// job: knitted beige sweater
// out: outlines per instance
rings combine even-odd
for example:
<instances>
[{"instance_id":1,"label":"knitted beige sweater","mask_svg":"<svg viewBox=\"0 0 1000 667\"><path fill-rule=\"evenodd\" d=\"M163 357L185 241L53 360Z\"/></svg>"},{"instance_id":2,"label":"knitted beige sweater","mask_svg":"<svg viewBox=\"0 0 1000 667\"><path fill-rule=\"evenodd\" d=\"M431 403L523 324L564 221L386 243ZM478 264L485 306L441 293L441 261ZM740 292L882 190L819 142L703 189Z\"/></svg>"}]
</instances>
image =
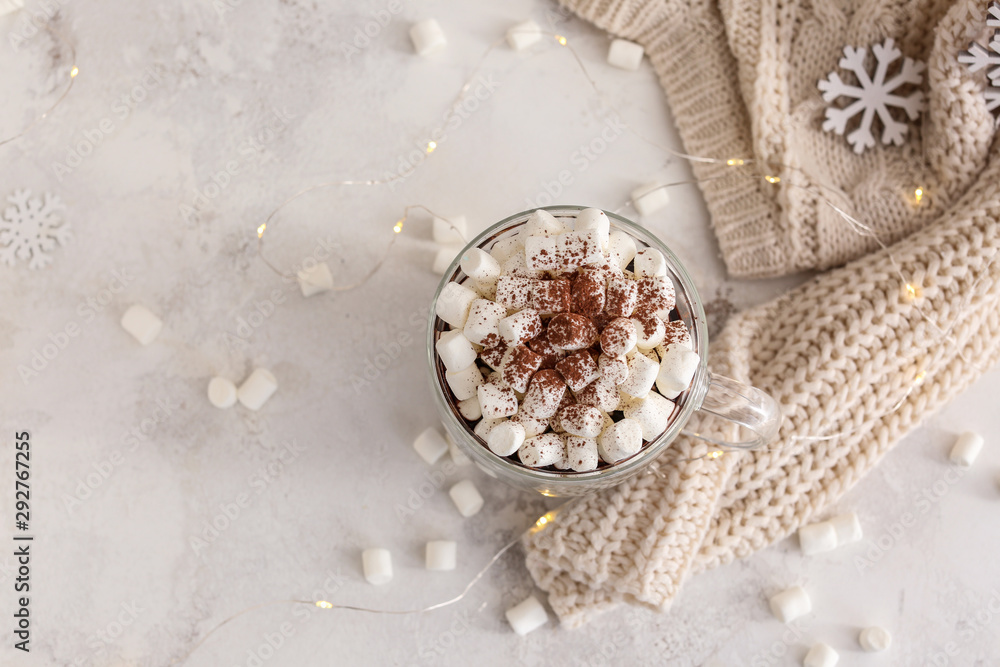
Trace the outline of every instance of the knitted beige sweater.
<instances>
[{"instance_id":1,"label":"knitted beige sweater","mask_svg":"<svg viewBox=\"0 0 1000 667\"><path fill-rule=\"evenodd\" d=\"M659 75L688 153L719 158L748 157L773 164L782 180L777 186L729 167L694 163L727 266L734 276L769 276L807 268L832 269L780 299L734 316L710 349L710 367L716 372L760 387L779 399L786 419L777 444L766 451L699 459L709 450L701 442L681 438L659 462L660 475L647 474L567 508L550 527L526 539L528 569L565 625L579 625L596 612L628 599L666 609L688 575L750 554L786 536L849 490L906 432L969 385L1000 356L1000 182L1000 142L983 97L983 81L957 62L956 55L973 39L982 39L986 2L935 0L842 0L827 2L752 0L562 0L571 9L613 34L642 43ZM865 46L892 36L906 55L927 61L927 109L902 147L878 147L856 156L843 137L821 132L823 102L815 83L836 67L844 45ZM895 242L888 252L854 229L815 193L821 188L826 198L872 228L885 243ZM911 198L917 184L929 194L919 206ZM919 287L916 300L902 288L907 281Z\"/></svg>"}]
</instances>

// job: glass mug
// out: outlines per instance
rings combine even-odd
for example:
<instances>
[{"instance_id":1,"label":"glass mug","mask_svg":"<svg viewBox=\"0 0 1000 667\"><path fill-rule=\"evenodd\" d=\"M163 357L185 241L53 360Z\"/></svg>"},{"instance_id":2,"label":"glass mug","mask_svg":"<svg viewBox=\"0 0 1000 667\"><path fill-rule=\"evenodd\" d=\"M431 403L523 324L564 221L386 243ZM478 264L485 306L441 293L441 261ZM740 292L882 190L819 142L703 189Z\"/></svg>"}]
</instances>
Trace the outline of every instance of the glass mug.
<instances>
[{"instance_id":1,"label":"glass mug","mask_svg":"<svg viewBox=\"0 0 1000 667\"><path fill-rule=\"evenodd\" d=\"M444 425L460 449L488 475L518 488L535 491L549 497L578 496L616 485L640 472L664 452L696 411L701 410L735 423L750 432L750 438L737 442L726 442L696 434L692 434L724 449L752 449L774 440L781 423L781 413L776 400L760 390L712 373L707 368L708 339L703 305L690 277L678 259L665 244L640 225L606 210L613 231L620 230L630 234L639 250L649 247L659 250L666 260L668 277L674 284L676 295L676 310L690 332L693 350L699 354L700 362L688 389L675 399L676 407L665 431L627 459L586 472L535 469L495 454L458 413L455 400L447 386L444 366L437 356L435 342L448 325L436 316L435 306L446 283L463 280L466 276L459 267L461 257L468 248L478 247L488 251L497 240L516 234L534 209L509 217L491 226L468 244L448 268L431 304L427 346L432 392ZM556 218L572 218L587 206L563 206L543 207Z\"/></svg>"}]
</instances>

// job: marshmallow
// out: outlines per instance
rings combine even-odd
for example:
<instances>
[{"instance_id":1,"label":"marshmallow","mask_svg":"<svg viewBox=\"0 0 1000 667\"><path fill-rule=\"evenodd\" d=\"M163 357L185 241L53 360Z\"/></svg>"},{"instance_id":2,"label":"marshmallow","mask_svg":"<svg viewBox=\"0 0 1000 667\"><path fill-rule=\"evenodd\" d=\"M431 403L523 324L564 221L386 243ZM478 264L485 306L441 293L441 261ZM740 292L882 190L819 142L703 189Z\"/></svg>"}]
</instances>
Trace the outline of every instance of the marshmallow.
<instances>
[{"instance_id":1,"label":"marshmallow","mask_svg":"<svg viewBox=\"0 0 1000 667\"><path fill-rule=\"evenodd\" d=\"M275 376L268 369L256 368L251 374L240 386L237 393L238 400L246 408L256 411L277 391L277 384Z\"/></svg>"},{"instance_id":2,"label":"marshmallow","mask_svg":"<svg viewBox=\"0 0 1000 667\"><path fill-rule=\"evenodd\" d=\"M669 203L669 196L665 188L662 184L655 182L650 182L642 185L632 190L631 194L631 198L633 205L641 216L645 216L650 215L666 207Z\"/></svg>"},{"instance_id":3,"label":"marshmallow","mask_svg":"<svg viewBox=\"0 0 1000 667\"><path fill-rule=\"evenodd\" d=\"M448 371L457 371L465 368L476 361L478 354L470 342L460 330L450 330L442 333L434 346L442 362Z\"/></svg>"},{"instance_id":4,"label":"marshmallow","mask_svg":"<svg viewBox=\"0 0 1000 667\"><path fill-rule=\"evenodd\" d=\"M832 550L838 546L837 532L832 523L825 521L799 527L798 533L800 546L803 553L808 556Z\"/></svg>"},{"instance_id":5,"label":"marshmallow","mask_svg":"<svg viewBox=\"0 0 1000 667\"><path fill-rule=\"evenodd\" d=\"M636 254L636 245L634 240L628 233L618 230L610 233L608 245L608 257L621 269L625 269L633 260Z\"/></svg>"},{"instance_id":6,"label":"marshmallow","mask_svg":"<svg viewBox=\"0 0 1000 667\"><path fill-rule=\"evenodd\" d=\"M597 440L599 454L601 459L610 464L615 463L637 453L642 448L642 429L637 421L627 418L614 422L605 427Z\"/></svg>"},{"instance_id":7,"label":"marshmallow","mask_svg":"<svg viewBox=\"0 0 1000 667\"><path fill-rule=\"evenodd\" d=\"M660 368L656 363L643 354L637 353L628 358L628 377L619 387L622 393L634 398L645 398L657 380ZM675 396L666 396L672 399Z\"/></svg>"},{"instance_id":8,"label":"marshmallow","mask_svg":"<svg viewBox=\"0 0 1000 667\"><path fill-rule=\"evenodd\" d=\"M518 409L517 397L513 389L489 383L479 385L477 390L480 407L484 418L493 419L508 417L516 413Z\"/></svg>"},{"instance_id":9,"label":"marshmallow","mask_svg":"<svg viewBox=\"0 0 1000 667\"><path fill-rule=\"evenodd\" d=\"M517 392L522 393L526 392L529 383L534 374L541 366L543 358L524 345L508 348L501 363L501 370L502 378L507 385Z\"/></svg>"},{"instance_id":10,"label":"marshmallow","mask_svg":"<svg viewBox=\"0 0 1000 667\"><path fill-rule=\"evenodd\" d=\"M437 250L432 264L432 272L437 275L444 275L449 269L455 259L464 247L460 245L448 245L442 247Z\"/></svg>"},{"instance_id":11,"label":"marshmallow","mask_svg":"<svg viewBox=\"0 0 1000 667\"><path fill-rule=\"evenodd\" d=\"M595 230L585 232L568 232L554 236L529 236L524 240L526 265L528 269L546 271L567 270L597 263L604 259L600 235Z\"/></svg>"},{"instance_id":12,"label":"marshmallow","mask_svg":"<svg viewBox=\"0 0 1000 667\"><path fill-rule=\"evenodd\" d=\"M443 218L435 216L432 223L432 230L433 238L435 242L442 245L459 246L464 246L467 241L467 222L465 216L458 215L447 218Z\"/></svg>"},{"instance_id":13,"label":"marshmallow","mask_svg":"<svg viewBox=\"0 0 1000 667\"><path fill-rule=\"evenodd\" d=\"M522 602L506 611L505 616L516 634L524 636L545 624L548 619L545 609L535 597L531 596Z\"/></svg>"},{"instance_id":14,"label":"marshmallow","mask_svg":"<svg viewBox=\"0 0 1000 667\"><path fill-rule=\"evenodd\" d=\"M805 657L803 663L803 667L834 667L837 663L839 659L838 653L832 648L826 644L822 643L816 643L809 651Z\"/></svg>"},{"instance_id":15,"label":"marshmallow","mask_svg":"<svg viewBox=\"0 0 1000 667\"><path fill-rule=\"evenodd\" d=\"M491 419L483 418L478 422L474 428L474 433L483 440L487 440L490 432L497 426L506 420L500 419Z\"/></svg>"},{"instance_id":16,"label":"marshmallow","mask_svg":"<svg viewBox=\"0 0 1000 667\"><path fill-rule=\"evenodd\" d=\"M515 236L511 236L496 240L491 247L490 254L498 263L502 265L511 257L516 254L523 253L523 243Z\"/></svg>"},{"instance_id":17,"label":"marshmallow","mask_svg":"<svg viewBox=\"0 0 1000 667\"><path fill-rule=\"evenodd\" d=\"M646 276L638 279L638 292L636 314L655 315L665 321L670 319L670 314L676 303L676 296L674 286L667 276Z\"/></svg>"},{"instance_id":18,"label":"marshmallow","mask_svg":"<svg viewBox=\"0 0 1000 667\"><path fill-rule=\"evenodd\" d=\"M634 258L634 271L637 278L648 277L667 276L667 267L665 258L661 252L654 248L646 248L636 254Z\"/></svg>"},{"instance_id":19,"label":"marshmallow","mask_svg":"<svg viewBox=\"0 0 1000 667\"><path fill-rule=\"evenodd\" d=\"M489 433L486 439L488 447L493 453L503 457L509 456L517 452L526 439L526 433L524 427L521 423L507 420L496 425Z\"/></svg>"},{"instance_id":20,"label":"marshmallow","mask_svg":"<svg viewBox=\"0 0 1000 667\"><path fill-rule=\"evenodd\" d=\"M601 432L604 424L603 413L598 409L591 406L576 404L563 407L558 413L558 417L561 427L568 433L572 435L590 439L596 438Z\"/></svg>"},{"instance_id":21,"label":"marshmallow","mask_svg":"<svg viewBox=\"0 0 1000 667\"><path fill-rule=\"evenodd\" d=\"M432 19L428 19L412 25L409 32L416 53L421 56L427 56L442 51L446 45L446 39L442 29L436 20Z\"/></svg>"},{"instance_id":22,"label":"marshmallow","mask_svg":"<svg viewBox=\"0 0 1000 667\"><path fill-rule=\"evenodd\" d=\"M653 440L664 432L676 407L674 403L655 392L650 392L645 399L633 399L624 406L623 413L625 417L636 421L641 425L643 439L649 441Z\"/></svg>"},{"instance_id":23,"label":"marshmallow","mask_svg":"<svg viewBox=\"0 0 1000 667\"><path fill-rule=\"evenodd\" d=\"M651 350L663 343L666 333L666 329L663 321L655 315L644 313L630 319L635 326L637 335L636 342L636 347L640 350Z\"/></svg>"},{"instance_id":24,"label":"marshmallow","mask_svg":"<svg viewBox=\"0 0 1000 667\"><path fill-rule=\"evenodd\" d=\"M503 305L484 299L475 299L471 305L464 329L465 337L471 342L488 347L492 347L500 341L498 326L500 320L506 317L507 310Z\"/></svg>"},{"instance_id":25,"label":"marshmallow","mask_svg":"<svg viewBox=\"0 0 1000 667\"><path fill-rule=\"evenodd\" d=\"M633 71L637 70L642 60L644 54L644 50L642 46L631 41L620 39L616 39L612 41L609 49L607 60L610 65L629 71Z\"/></svg>"},{"instance_id":26,"label":"marshmallow","mask_svg":"<svg viewBox=\"0 0 1000 667\"><path fill-rule=\"evenodd\" d=\"M598 270L584 270L571 284L571 311L590 317L595 317L604 311L606 303L606 293L607 285L606 280L602 272Z\"/></svg>"},{"instance_id":27,"label":"marshmallow","mask_svg":"<svg viewBox=\"0 0 1000 667\"><path fill-rule=\"evenodd\" d=\"M498 371L501 369L509 346L501 340L498 344L492 347L483 349L480 354L480 359L492 369Z\"/></svg>"},{"instance_id":28,"label":"marshmallow","mask_svg":"<svg viewBox=\"0 0 1000 667\"><path fill-rule=\"evenodd\" d=\"M541 369L545 369L554 368L555 364L567 355L567 352L555 347L548 339L547 332L543 331L543 333L534 339L528 341L527 346L534 352L543 358Z\"/></svg>"},{"instance_id":29,"label":"marshmallow","mask_svg":"<svg viewBox=\"0 0 1000 667\"><path fill-rule=\"evenodd\" d=\"M525 465L532 467L544 467L562 461L566 455L565 443L561 435L553 433L544 433L525 440L517 451L518 459Z\"/></svg>"},{"instance_id":30,"label":"marshmallow","mask_svg":"<svg viewBox=\"0 0 1000 667\"><path fill-rule=\"evenodd\" d=\"M531 417L538 419L547 419L556 413L565 394L567 386L559 373L553 369L536 371L530 383L521 406L521 411Z\"/></svg>"},{"instance_id":31,"label":"marshmallow","mask_svg":"<svg viewBox=\"0 0 1000 667\"><path fill-rule=\"evenodd\" d=\"M536 279L543 276L542 271L532 269L528 267L526 252L524 250L511 254L505 261L501 262L502 273L507 276Z\"/></svg>"},{"instance_id":32,"label":"marshmallow","mask_svg":"<svg viewBox=\"0 0 1000 667\"><path fill-rule=\"evenodd\" d=\"M0 17L14 12L24 7L24 0L0 0Z\"/></svg>"},{"instance_id":33,"label":"marshmallow","mask_svg":"<svg viewBox=\"0 0 1000 667\"><path fill-rule=\"evenodd\" d=\"M891 636L889 632L883 628L876 626L864 628L860 633L858 641L864 650L870 652L878 652L888 649L891 644Z\"/></svg>"},{"instance_id":34,"label":"marshmallow","mask_svg":"<svg viewBox=\"0 0 1000 667\"><path fill-rule=\"evenodd\" d=\"M393 576L391 554L389 550L382 548L371 548L363 551L362 555L364 576L367 581L374 585L381 585L389 582Z\"/></svg>"},{"instance_id":35,"label":"marshmallow","mask_svg":"<svg viewBox=\"0 0 1000 667\"><path fill-rule=\"evenodd\" d=\"M584 390L576 394L576 398L580 404L587 405L595 407L604 412L611 412L617 410L619 406L621 397L618 386L611 380L601 377L587 386Z\"/></svg>"},{"instance_id":36,"label":"marshmallow","mask_svg":"<svg viewBox=\"0 0 1000 667\"><path fill-rule=\"evenodd\" d=\"M525 223L521 233L526 237L534 236L549 237L557 236L569 231L569 227L563 222L556 218L549 212L541 209L537 209L531 213ZM525 243L527 239L523 239Z\"/></svg>"},{"instance_id":37,"label":"marshmallow","mask_svg":"<svg viewBox=\"0 0 1000 667\"><path fill-rule=\"evenodd\" d=\"M700 364L700 357L694 351L680 345L674 344L664 348L665 352L660 364L659 370L656 380L656 387L665 398L673 399L688 388Z\"/></svg>"},{"instance_id":38,"label":"marshmallow","mask_svg":"<svg viewBox=\"0 0 1000 667\"><path fill-rule=\"evenodd\" d=\"M128 308L121 319L121 326L139 342L143 345L148 345L157 337L162 328L162 321L144 306L137 304Z\"/></svg>"},{"instance_id":39,"label":"marshmallow","mask_svg":"<svg viewBox=\"0 0 1000 667\"><path fill-rule=\"evenodd\" d=\"M569 468L577 472L584 472L596 469L599 461L598 446L595 439L570 435L566 437L566 455Z\"/></svg>"},{"instance_id":40,"label":"marshmallow","mask_svg":"<svg viewBox=\"0 0 1000 667\"><path fill-rule=\"evenodd\" d=\"M333 278L328 265L323 262L321 262L308 269L304 268L297 272L297 279L303 296L308 297L326 291L333 290Z\"/></svg>"},{"instance_id":41,"label":"marshmallow","mask_svg":"<svg viewBox=\"0 0 1000 667\"><path fill-rule=\"evenodd\" d=\"M983 437L977 433L969 431L961 434L955 442L951 450L949 458L952 463L959 466L968 467L972 465L982 449L984 442Z\"/></svg>"},{"instance_id":42,"label":"marshmallow","mask_svg":"<svg viewBox=\"0 0 1000 667\"><path fill-rule=\"evenodd\" d=\"M538 271L550 271L559 269L563 266L559 254L560 243L557 236L547 236L536 234L524 238L525 258L527 268Z\"/></svg>"},{"instance_id":43,"label":"marshmallow","mask_svg":"<svg viewBox=\"0 0 1000 667\"><path fill-rule=\"evenodd\" d=\"M500 320L498 324L498 333L508 345L515 346L534 338L542 332L543 328L538 312L532 309L526 308L514 314Z\"/></svg>"},{"instance_id":44,"label":"marshmallow","mask_svg":"<svg viewBox=\"0 0 1000 667\"><path fill-rule=\"evenodd\" d=\"M559 313L550 320L547 329L547 336L550 343L559 348L570 351L581 350L589 347L599 336L597 328L591 320L585 316L573 313Z\"/></svg>"},{"instance_id":45,"label":"marshmallow","mask_svg":"<svg viewBox=\"0 0 1000 667\"><path fill-rule=\"evenodd\" d=\"M497 281L496 294L496 301L510 309L522 309L528 306L531 298L533 283L533 279L511 276L503 276Z\"/></svg>"},{"instance_id":46,"label":"marshmallow","mask_svg":"<svg viewBox=\"0 0 1000 667\"><path fill-rule=\"evenodd\" d=\"M556 364L555 368L561 375L570 389L574 392L578 392L600 377L600 369L588 350L580 350L568 356Z\"/></svg>"},{"instance_id":47,"label":"marshmallow","mask_svg":"<svg viewBox=\"0 0 1000 667\"><path fill-rule=\"evenodd\" d=\"M677 344L688 348L693 349L693 341L687 327L683 321L677 320L665 322L665 332L662 348L672 344ZM658 346L657 351L661 359L665 351Z\"/></svg>"},{"instance_id":48,"label":"marshmallow","mask_svg":"<svg viewBox=\"0 0 1000 667\"><path fill-rule=\"evenodd\" d=\"M484 502L482 497L473 483L469 480L463 480L452 487L449 491L449 495L461 515L466 518L473 516L480 511L483 506Z\"/></svg>"},{"instance_id":49,"label":"marshmallow","mask_svg":"<svg viewBox=\"0 0 1000 667\"><path fill-rule=\"evenodd\" d=\"M217 408L228 408L235 404L237 400L237 389L234 383L226 378L218 377L213 377L209 383L207 392L210 403Z\"/></svg>"},{"instance_id":50,"label":"marshmallow","mask_svg":"<svg viewBox=\"0 0 1000 667\"><path fill-rule=\"evenodd\" d=\"M460 265L463 272L481 284L495 284L501 275L501 268L499 262L484 250L477 248L469 248L462 256Z\"/></svg>"},{"instance_id":51,"label":"marshmallow","mask_svg":"<svg viewBox=\"0 0 1000 667\"><path fill-rule=\"evenodd\" d=\"M529 305L541 315L550 315L560 313L568 313L571 309L572 297L570 281L565 279L543 281L535 281L531 283L530 288Z\"/></svg>"},{"instance_id":52,"label":"marshmallow","mask_svg":"<svg viewBox=\"0 0 1000 667\"><path fill-rule=\"evenodd\" d=\"M449 282L442 289L435 304L435 312L438 317L448 324L457 329L465 327L472 302L481 298L476 292L455 282Z\"/></svg>"},{"instance_id":53,"label":"marshmallow","mask_svg":"<svg viewBox=\"0 0 1000 667\"><path fill-rule=\"evenodd\" d=\"M529 20L511 27L507 31L506 36L506 40L511 49L518 51L523 50L538 42L542 38L541 28L533 21Z\"/></svg>"},{"instance_id":54,"label":"marshmallow","mask_svg":"<svg viewBox=\"0 0 1000 667\"><path fill-rule=\"evenodd\" d=\"M770 609L777 619L787 624L811 612L811 601L805 590L797 586L785 590L771 597L769 601Z\"/></svg>"},{"instance_id":55,"label":"marshmallow","mask_svg":"<svg viewBox=\"0 0 1000 667\"><path fill-rule=\"evenodd\" d=\"M549 427L549 418L539 418L530 416L524 413L523 409L510 418L510 422L521 424L525 431L525 437L530 438L544 433Z\"/></svg>"},{"instance_id":56,"label":"marshmallow","mask_svg":"<svg viewBox=\"0 0 1000 667\"><path fill-rule=\"evenodd\" d=\"M599 209L593 208L588 208L579 212L576 217L574 227L574 231L581 232L597 232L601 247L604 250L608 249L610 236L610 222L605 212Z\"/></svg>"},{"instance_id":57,"label":"marshmallow","mask_svg":"<svg viewBox=\"0 0 1000 667\"><path fill-rule=\"evenodd\" d=\"M463 401L477 395L477 389L483 382L483 377L476 364L473 363L465 368L455 372L446 372L445 376L447 383L455 397L459 401Z\"/></svg>"},{"instance_id":58,"label":"marshmallow","mask_svg":"<svg viewBox=\"0 0 1000 667\"><path fill-rule=\"evenodd\" d=\"M618 357L613 357L603 353L599 358L598 365L601 378L604 378L615 385L619 385L627 379L628 375L628 367L625 359Z\"/></svg>"},{"instance_id":59,"label":"marshmallow","mask_svg":"<svg viewBox=\"0 0 1000 667\"><path fill-rule=\"evenodd\" d=\"M425 566L427 570L436 571L450 571L456 568L457 543L453 541L427 541L425 551Z\"/></svg>"},{"instance_id":60,"label":"marshmallow","mask_svg":"<svg viewBox=\"0 0 1000 667\"><path fill-rule=\"evenodd\" d=\"M414 449L425 462L432 465L438 461L448 450L448 444L436 429L429 428L418 435L413 445Z\"/></svg>"},{"instance_id":61,"label":"marshmallow","mask_svg":"<svg viewBox=\"0 0 1000 667\"><path fill-rule=\"evenodd\" d=\"M605 310L609 316L629 318L633 313L638 303L638 282L621 277L613 279L608 284Z\"/></svg>"},{"instance_id":62,"label":"marshmallow","mask_svg":"<svg viewBox=\"0 0 1000 667\"><path fill-rule=\"evenodd\" d=\"M445 436L449 446L449 454L453 463L459 467L463 467L472 463L471 459L462 451L451 436L449 432L445 431Z\"/></svg>"},{"instance_id":63,"label":"marshmallow","mask_svg":"<svg viewBox=\"0 0 1000 667\"><path fill-rule=\"evenodd\" d=\"M832 525L837 535L837 546L853 543L861 540L863 536L862 528L855 512L850 512L838 515L828 520L828 523Z\"/></svg>"}]
</instances>

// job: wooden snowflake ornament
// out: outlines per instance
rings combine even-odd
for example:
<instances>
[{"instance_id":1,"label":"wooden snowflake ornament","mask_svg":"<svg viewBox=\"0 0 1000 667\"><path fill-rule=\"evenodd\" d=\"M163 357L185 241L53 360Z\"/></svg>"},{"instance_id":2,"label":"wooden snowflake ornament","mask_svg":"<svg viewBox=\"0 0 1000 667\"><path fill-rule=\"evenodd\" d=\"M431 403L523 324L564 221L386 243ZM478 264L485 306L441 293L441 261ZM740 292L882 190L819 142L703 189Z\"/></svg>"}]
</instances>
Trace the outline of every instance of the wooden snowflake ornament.
<instances>
[{"instance_id":1,"label":"wooden snowflake ornament","mask_svg":"<svg viewBox=\"0 0 1000 667\"><path fill-rule=\"evenodd\" d=\"M908 85L920 86L925 64L905 57L895 74L889 78L889 69L903 54L895 47L893 39L889 38L882 43L871 46L875 61L874 73L870 75L865 63L867 48L844 46L844 55L839 62L839 67L852 72L858 85L850 85L844 82L836 71L829 74L827 79L819 81L818 86L823 93L823 100L829 104L841 97L855 100L844 107L827 106L822 127L824 131L844 135L851 120L860 114L860 125L847 135L847 140L857 154L876 145L872 129L876 115L882 125L882 144L902 145L910 125L894 117L890 112L890 106L904 111L909 121L916 120L925 105L923 92L915 91L904 97L899 94L899 89Z\"/></svg>"},{"instance_id":2,"label":"wooden snowflake ornament","mask_svg":"<svg viewBox=\"0 0 1000 667\"><path fill-rule=\"evenodd\" d=\"M986 48L976 42L971 42L969 48L958 55L958 61L966 65L971 73L985 69L989 83L984 92L988 110L1000 115L1000 29L994 31L992 39ZM1000 2L993 1L987 11L986 23L987 27L1000 28Z\"/></svg>"}]
</instances>

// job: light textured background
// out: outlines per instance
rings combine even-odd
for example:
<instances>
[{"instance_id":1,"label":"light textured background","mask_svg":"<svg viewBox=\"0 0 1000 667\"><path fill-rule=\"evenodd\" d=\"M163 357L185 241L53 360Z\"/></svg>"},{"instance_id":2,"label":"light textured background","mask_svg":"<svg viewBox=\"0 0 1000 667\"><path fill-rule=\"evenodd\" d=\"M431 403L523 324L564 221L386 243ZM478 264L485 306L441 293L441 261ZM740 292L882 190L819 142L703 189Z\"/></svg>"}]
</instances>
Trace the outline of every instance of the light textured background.
<instances>
[{"instance_id":1,"label":"light textured background","mask_svg":"<svg viewBox=\"0 0 1000 667\"><path fill-rule=\"evenodd\" d=\"M25 138L0 149L2 196L21 186L61 195L76 237L45 271L0 267L0 434L0 541L12 545L13 431L31 429L33 448L33 649L29 657L12 650L13 548L0 547L0 663L16 665L165 665L180 659L218 621L259 602L321 596L333 601L398 609L423 606L454 596L489 557L543 511L541 499L513 492L468 467L447 475L443 487L410 447L414 434L437 421L425 386L424 316L437 279L428 269L434 253L425 216L409 221L386 268L360 290L305 299L256 259L254 229L273 207L305 186L331 179L381 177L427 138L487 45L527 16L568 36L631 127L653 141L680 148L652 70L625 73L604 64L608 38L541 1L490 3L402 2L402 10L350 60L342 50L387 2L143 2L66 0L54 24L76 45L81 73L67 102ZM996 523L1000 376L994 371L903 443L836 508L858 510L866 542L806 560L793 539L689 582L669 614L624 608L577 632L549 625L521 640L509 630L502 611L534 591L517 551L510 554L459 604L425 616L376 616L276 605L228 623L187 661L193 665L516 664L796 665L814 639L835 645L845 665L993 665L1000 654L1000 541ZM444 214L467 214L473 232L536 201L565 169L571 181L556 201L618 209L640 181L688 179L688 167L631 133L621 134L591 161L580 153L617 113L601 102L566 52L547 42L529 56L498 49L483 70L499 84L494 94L449 133L429 162L397 188L328 189L303 198L277 218L266 248L283 268L315 254L317 244L336 244L338 276L362 270L377 256L403 206L419 203ZM795 281L748 283L726 281L696 187L673 189L674 207L643 221L678 251L716 313L765 301ZM8 37L23 28L24 15L0 18L0 126L5 134L45 103L68 62L42 33L13 52ZM215 409L204 399L207 380L216 373L240 380L256 365L273 369L281 389L260 412ZM815 611L790 629L778 624L767 611L766 596L797 582L812 592ZM972 428L988 436L980 462L960 479L951 478L945 456L956 431ZM136 301L161 314L166 326L156 343L143 349L118 327L120 314ZM436 16L450 38L447 52L425 60L412 55L407 33L411 21ZM392 549L396 574L392 584L374 589L360 577L360 550L374 544ZM23 382L16 371L71 321L82 330L37 376ZM452 574L423 571L423 544L427 539L457 539L461 566ZM444 489L467 476L481 488L487 507L473 519L461 520ZM888 654L864 656L854 642L859 626L881 623L896 636ZM56 167L107 118L113 127L68 174ZM128 286L93 315L84 304L105 294L115 270L128 276ZM384 351L393 359L360 388L351 386ZM209 184L232 163L235 174L216 192ZM159 417L142 441L126 433ZM302 450L277 463L291 441ZM213 520L226 529L205 536Z\"/></svg>"}]
</instances>

